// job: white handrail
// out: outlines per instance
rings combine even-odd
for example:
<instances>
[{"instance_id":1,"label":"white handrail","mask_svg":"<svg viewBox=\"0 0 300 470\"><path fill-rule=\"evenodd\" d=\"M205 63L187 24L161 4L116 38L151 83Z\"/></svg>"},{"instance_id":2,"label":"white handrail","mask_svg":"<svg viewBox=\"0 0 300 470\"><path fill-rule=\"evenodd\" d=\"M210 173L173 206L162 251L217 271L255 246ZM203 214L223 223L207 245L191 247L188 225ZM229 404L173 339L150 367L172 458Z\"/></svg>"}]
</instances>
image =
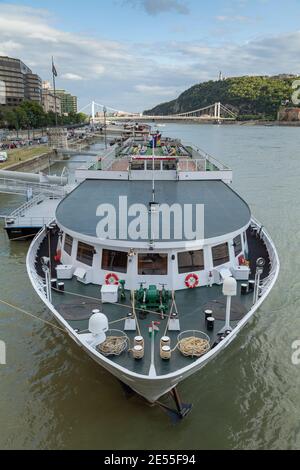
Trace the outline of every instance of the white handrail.
<instances>
[{"instance_id":1,"label":"white handrail","mask_svg":"<svg viewBox=\"0 0 300 470\"><path fill-rule=\"evenodd\" d=\"M46 286L44 281L38 274L36 269L37 255L38 251L43 240L46 234L46 226L39 232L30 246L28 253L26 262L30 277L38 291L45 297L46 296L45 292Z\"/></svg>"},{"instance_id":2,"label":"white handrail","mask_svg":"<svg viewBox=\"0 0 300 470\"><path fill-rule=\"evenodd\" d=\"M252 216L252 221L255 225L260 231L260 236L261 240L265 243L268 253L271 265L271 269L269 275L261 281L260 292L263 293L265 292L273 281L274 277L277 275L280 263L278 255L274 244L269 234L265 228Z\"/></svg>"}]
</instances>

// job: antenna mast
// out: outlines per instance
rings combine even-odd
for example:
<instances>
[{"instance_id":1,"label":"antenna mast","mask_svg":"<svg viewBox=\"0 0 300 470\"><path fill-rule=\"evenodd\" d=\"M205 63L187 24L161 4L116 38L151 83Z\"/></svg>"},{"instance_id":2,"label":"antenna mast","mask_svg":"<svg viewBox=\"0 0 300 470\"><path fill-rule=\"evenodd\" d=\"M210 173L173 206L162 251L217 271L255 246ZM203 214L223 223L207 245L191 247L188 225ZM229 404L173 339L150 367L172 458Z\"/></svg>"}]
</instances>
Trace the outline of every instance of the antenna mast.
<instances>
[{"instance_id":1,"label":"antenna mast","mask_svg":"<svg viewBox=\"0 0 300 470\"><path fill-rule=\"evenodd\" d=\"M154 153L155 139L153 135L152 146L152 201L154 204L155 200L155 151Z\"/></svg>"}]
</instances>

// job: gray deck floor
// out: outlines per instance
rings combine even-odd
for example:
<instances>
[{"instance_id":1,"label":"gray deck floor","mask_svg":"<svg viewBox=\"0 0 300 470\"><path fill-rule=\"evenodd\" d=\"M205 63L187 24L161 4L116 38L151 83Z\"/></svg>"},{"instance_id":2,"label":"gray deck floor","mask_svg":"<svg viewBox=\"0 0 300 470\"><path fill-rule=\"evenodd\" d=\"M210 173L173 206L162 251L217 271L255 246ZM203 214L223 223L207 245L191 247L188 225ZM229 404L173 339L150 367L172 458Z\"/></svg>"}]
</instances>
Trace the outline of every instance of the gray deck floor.
<instances>
[{"instance_id":1,"label":"gray deck floor","mask_svg":"<svg viewBox=\"0 0 300 470\"><path fill-rule=\"evenodd\" d=\"M125 323L124 319L131 310L130 299L130 293L127 291L127 299L122 305L106 304L101 304L101 287L94 285L85 285L74 279L65 281L65 293L61 294L53 290L53 303L58 312L66 319L72 328L82 332L88 330L88 322L93 310L97 308L107 315L109 322L113 322L123 319L109 327L123 331ZM218 333L224 325L225 309L220 308L220 301L224 301L222 294L222 286L215 285L211 288L204 287L176 292L176 300L179 316L181 332L189 330L199 330L209 335L212 346L218 337ZM133 359L131 354L127 352L118 357L110 357L111 361L116 363L137 373L148 375L150 366L151 346L149 327L152 321L160 321L160 329L155 338L155 366L157 375L164 375L181 368L192 363L196 359L184 357L177 349L173 354L170 361L165 361L160 358L160 338L165 335L167 319L162 320L159 314L148 313L146 318L141 318L138 314L141 333L145 340L145 358L139 361ZM264 242L252 235L248 229L249 255L251 270L251 277L254 277L256 259L263 255L267 261L263 276L267 276L270 268L268 255ZM233 309L231 327L235 327L243 316L251 309L253 299L251 293L243 297L240 293L241 282L238 282L238 295L233 302ZM216 319L214 332L209 332L206 327L204 311L208 306L214 313ZM36 268L39 275L43 275L39 259L48 253L48 242L45 238L38 253ZM178 332L167 331L167 335L171 338L171 347L176 347ZM57 243L57 230L54 230L51 238L52 252L54 254ZM132 344L137 332L126 332ZM55 277L55 262L53 258L52 263L52 276ZM220 320L220 312L223 313Z\"/></svg>"},{"instance_id":2,"label":"gray deck floor","mask_svg":"<svg viewBox=\"0 0 300 470\"><path fill-rule=\"evenodd\" d=\"M55 216L56 209L62 198L46 198L39 203L32 206L27 209L16 219L14 224L11 225L11 227L42 227L46 223L52 220L54 220Z\"/></svg>"},{"instance_id":3,"label":"gray deck floor","mask_svg":"<svg viewBox=\"0 0 300 470\"><path fill-rule=\"evenodd\" d=\"M75 330L84 331L88 329L88 321L93 309L97 308L107 315L109 322L114 322L127 316L130 311L130 293L127 291L127 299L123 306L111 304L102 304L100 298L100 287L92 285L86 286L75 280L65 281L65 294L54 293L53 302L56 308ZM152 321L160 321L159 330L155 338L155 367L158 375L164 375L190 364L196 359L184 357L178 350L173 352L171 361L165 361L160 358L160 338L165 335L168 319L162 320L159 314L148 313L143 320L138 314L138 320L142 336L145 340L145 358L136 362L130 353L124 353L118 357L109 357L112 361L141 374L149 374L151 351L151 341L149 331L149 327ZM181 332L188 330L197 330L206 333L211 339L211 345L215 342L218 333L224 325L224 320L216 320L213 332L207 331L204 311L209 301L212 305L217 304L222 296L222 287L216 285L211 288L203 287L197 289L180 291L176 293L176 302L179 314ZM240 304L240 312L244 306L244 315L251 308L252 298L250 293L246 296L238 296L235 303ZM175 347L177 343L177 337L180 332L172 332L168 331L167 335L171 338L171 348ZM125 320L112 324L111 329L124 330ZM126 332L132 343L138 332ZM67 292L81 294L90 298L71 295ZM73 311L76 320L70 320ZM232 328L236 325L238 321L232 321Z\"/></svg>"}]
</instances>

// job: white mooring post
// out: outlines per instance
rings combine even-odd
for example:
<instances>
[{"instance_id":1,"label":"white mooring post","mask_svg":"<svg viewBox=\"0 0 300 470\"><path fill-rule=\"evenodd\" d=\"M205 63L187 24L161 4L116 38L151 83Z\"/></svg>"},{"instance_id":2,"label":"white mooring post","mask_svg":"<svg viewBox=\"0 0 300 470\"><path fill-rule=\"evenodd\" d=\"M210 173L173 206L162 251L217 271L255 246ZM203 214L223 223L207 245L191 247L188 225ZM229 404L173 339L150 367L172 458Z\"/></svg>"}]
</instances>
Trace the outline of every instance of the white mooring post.
<instances>
[{"instance_id":1,"label":"white mooring post","mask_svg":"<svg viewBox=\"0 0 300 470\"><path fill-rule=\"evenodd\" d=\"M227 297L226 306L226 316L225 325L221 332L224 333L228 331L232 331L232 328L230 324L231 308L231 299L232 297L237 295L237 282L233 277L229 277L224 280L223 287L223 295Z\"/></svg>"}]
</instances>

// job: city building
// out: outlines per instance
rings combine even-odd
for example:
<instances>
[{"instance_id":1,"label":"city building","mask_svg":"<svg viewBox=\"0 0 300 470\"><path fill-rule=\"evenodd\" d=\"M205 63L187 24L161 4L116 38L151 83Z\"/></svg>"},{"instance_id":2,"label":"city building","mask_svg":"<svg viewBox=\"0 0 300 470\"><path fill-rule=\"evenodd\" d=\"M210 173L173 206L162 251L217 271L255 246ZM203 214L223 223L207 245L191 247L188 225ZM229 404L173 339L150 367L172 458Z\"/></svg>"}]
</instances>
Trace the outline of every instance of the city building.
<instances>
[{"instance_id":1,"label":"city building","mask_svg":"<svg viewBox=\"0 0 300 470\"><path fill-rule=\"evenodd\" d=\"M0 56L0 83L1 85L0 89L1 93L0 104L7 106L17 106L25 100L35 101L41 104L42 100L42 82L39 76L31 72L33 71L20 60L4 56Z\"/></svg>"},{"instance_id":2,"label":"city building","mask_svg":"<svg viewBox=\"0 0 300 470\"><path fill-rule=\"evenodd\" d=\"M43 108L46 113L51 112L55 112L59 115L63 114L62 113L61 104L61 98L57 95L54 94L53 90L51 90L50 82L46 81L42 83L42 102Z\"/></svg>"},{"instance_id":3,"label":"city building","mask_svg":"<svg viewBox=\"0 0 300 470\"><path fill-rule=\"evenodd\" d=\"M61 89L57 89L56 92L56 96L60 98L61 102L61 112L63 115L67 115L71 113L77 113L77 97L72 95L65 90ZM51 89L51 92L54 93L53 89Z\"/></svg>"},{"instance_id":4,"label":"city building","mask_svg":"<svg viewBox=\"0 0 300 470\"><path fill-rule=\"evenodd\" d=\"M31 101L35 101L41 104L42 98L42 82L41 78L37 75L32 73L27 73L25 76L25 99L27 99Z\"/></svg>"}]
</instances>

